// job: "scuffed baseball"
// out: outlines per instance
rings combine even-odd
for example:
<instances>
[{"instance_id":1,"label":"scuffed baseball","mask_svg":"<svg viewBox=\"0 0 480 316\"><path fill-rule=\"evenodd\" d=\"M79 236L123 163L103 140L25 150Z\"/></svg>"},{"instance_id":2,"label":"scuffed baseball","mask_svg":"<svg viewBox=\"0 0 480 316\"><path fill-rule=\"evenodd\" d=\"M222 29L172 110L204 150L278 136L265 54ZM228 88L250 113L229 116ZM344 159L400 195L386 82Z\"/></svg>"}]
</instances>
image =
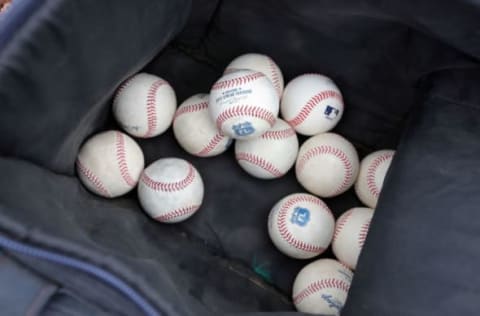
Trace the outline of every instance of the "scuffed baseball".
<instances>
[{"instance_id":1,"label":"scuffed baseball","mask_svg":"<svg viewBox=\"0 0 480 316\"><path fill-rule=\"evenodd\" d=\"M296 193L285 197L275 204L270 213L268 219L268 230L270 238L279 251L288 256L299 259L307 259L312 258L324 252L331 242L334 230L335 220L328 206L321 200L313 195L302 193Z\"/></svg>"},{"instance_id":2,"label":"scuffed baseball","mask_svg":"<svg viewBox=\"0 0 480 316\"><path fill-rule=\"evenodd\" d=\"M218 131L208 112L208 106L209 94L196 94L187 99L180 105L175 114L173 124L173 129L174 135L177 141L184 150L193 155L201 157L210 157L218 155L226 151L231 143L231 138L223 135Z\"/></svg>"},{"instance_id":3,"label":"scuffed baseball","mask_svg":"<svg viewBox=\"0 0 480 316\"><path fill-rule=\"evenodd\" d=\"M371 153L362 160L358 177L354 188L359 199L368 207L375 208L377 204L380 193L382 189L385 176L389 168L395 152L394 150L382 150Z\"/></svg>"},{"instance_id":4,"label":"scuffed baseball","mask_svg":"<svg viewBox=\"0 0 480 316\"><path fill-rule=\"evenodd\" d=\"M141 138L149 138L160 135L168 129L172 122L177 103L175 93L173 89L168 82L157 76L145 73L139 73L126 80L117 90L113 102L113 115L122 128L128 133L133 136Z\"/></svg>"},{"instance_id":5,"label":"scuffed baseball","mask_svg":"<svg viewBox=\"0 0 480 316\"><path fill-rule=\"evenodd\" d=\"M212 119L221 133L236 139L249 139L258 137L264 133L274 125L278 116L279 108L279 98L272 83L263 73L249 70L240 70L223 75L211 88L209 102L209 112Z\"/></svg>"},{"instance_id":6,"label":"scuffed baseball","mask_svg":"<svg viewBox=\"0 0 480 316\"><path fill-rule=\"evenodd\" d=\"M241 140L237 140L235 144L235 156L239 164L246 172L255 177L263 179L270 179L282 177L294 165L298 151L299 145L297 136L293 128L283 120L277 119L275 125L261 136L255 139Z\"/></svg>"},{"instance_id":7,"label":"scuffed baseball","mask_svg":"<svg viewBox=\"0 0 480 316\"><path fill-rule=\"evenodd\" d=\"M142 150L134 140L127 135L121 132L112 130L96 134L83 144L78 154L76 162L76 167L78 175L81 181L91 192L104 197L112 198L120 196L132 190L137 184L141 173L144 167L144 158Z\"/></svg>"},{"instance_id":8,"label":"scuffed baseball","mask_svg":"<svg viewBox=\"0 0 480 316\"><path fill-rule=\"evenodd\" d=\"M235 71L243 69L247 69L261 72L267 76L274 86L280 99L282 95L284 86L284 81L282 73L278 66L269 56L261 54L254 53L250 53L239 56L233 60L226 68L224 72L226 74Z\"/></svg>"},{"instance_id":9,"label":"scuffed baseball","mask_svg":"<svg viewBox=\"0 0 480 316\"><path fill-rule=\"evenodd\" d=\"M356 269L357 262L367 236L371 220L373 216L374 210L369 208L357 207L359 208L352 208L341 215L336 222L334 235L332 243L332 249L337 259L351 269Z\"/></svg>"},{"instance_id":10,"label":"scuffed baseball","mask_svg":"<svg viewBox=\"0 0 480 316\"><path fill-rule=\"evenodd\" d=\"M353 276L352 272L338 261L331 259L319 259L305 266L298 274L294 282L292 294L293 302L297 310L301 312L322 315L340 315L342 309L346 301Z\"/></svg>"},{"instance_id":11,"label":"scuffed baseball","mask_svg":"<svg viewBox=\"0 0 480 316\"><path fill-rule=\"evenodd\" d=\"M298 133L309 136L329 131L335 127L342 117L344 110L343 98L339 89L331 79L325 76L318 74L307 74L296 77L286 85L281 101L281 115Z\"/></svg>"},{"instance_id":12,"label":"scuffed baseball","mask_svg":"<svg viewBox=\"0 0 480 316\"><path fill-rule=\"evenodd\" d=\"M359 168L359 160L358 155L353 145L340 135L332 133L327 133L314 136L303 143L299 150L298 157L296 163L296 177L300 184L308 191L321 197L331 197L336 196L348 190L354 183L357 177Z\"/></svg>"},{"instance_id":13,"label":"scuffed baseball","mask_svg":"<svg viewBox=\"0 0 480 316\"><path fill-rule=\"evenodd\" d=\"M166 223L175 223L183 221L192 216L200 207L202 203L204 194L204 185L201 176L195 167L187 161L177 158L164 158L156 161L147 167L143 172L138 187L138 195L142 208L153 218L158 221Z\"/></svg>"}]
</instances>

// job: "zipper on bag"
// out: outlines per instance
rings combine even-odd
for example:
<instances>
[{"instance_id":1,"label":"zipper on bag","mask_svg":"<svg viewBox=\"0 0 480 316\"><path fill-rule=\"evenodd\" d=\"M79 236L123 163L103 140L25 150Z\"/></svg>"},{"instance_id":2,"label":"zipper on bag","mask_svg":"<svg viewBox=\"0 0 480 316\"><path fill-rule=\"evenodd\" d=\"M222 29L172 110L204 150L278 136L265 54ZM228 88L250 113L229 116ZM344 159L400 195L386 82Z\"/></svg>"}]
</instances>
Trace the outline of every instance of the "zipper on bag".
<instances>
[{"instance_id":1,"label":"zipper on bag","mask_svg":"<svg viewBox=\"0 0 480 316\"><path fill-rule=\"evenodd\" d=\"M138 307L146 316L160 316L161 314L144 298L134 289L118 277L104 269L87 262L48 250L46 250L20 242L13 240L0 234L0 248L4 248L6 250L35 258L44 260L81 271L90 275L101 281L121 293Z\"/></svg>"}]
</instances>

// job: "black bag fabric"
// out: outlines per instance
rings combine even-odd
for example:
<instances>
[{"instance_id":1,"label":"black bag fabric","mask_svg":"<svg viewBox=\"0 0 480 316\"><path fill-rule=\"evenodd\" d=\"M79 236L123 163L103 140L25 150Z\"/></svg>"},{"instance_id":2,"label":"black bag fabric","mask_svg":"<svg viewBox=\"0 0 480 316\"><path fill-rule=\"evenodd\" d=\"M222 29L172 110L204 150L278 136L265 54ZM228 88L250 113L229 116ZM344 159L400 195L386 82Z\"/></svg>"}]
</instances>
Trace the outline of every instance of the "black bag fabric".
<instances>
[{"instance_id":1,"label":"black bag fabric","mask_svg":"<svg viewBox=\"0 0 480 316\"><path fill-rule=\"evenodd\" d=\"M269 241L266 225L267 215L274 203L287 194L303 191L292 172L279 180L263 181L247 176L236 163L231 150L215 158L201 159L188 155L177 145L171 131L153 139L139 140L148 164L159 158L173 156L187 159L196 166L204 178L206 194L201 210L188 221L174 226L154 222L140 209L135 192L110 201L87 192L75 175L74 161L81 143L96 132L118 127L111 117L111 98L119 83L141 70L161 76L174 87L179 103L195 93L207 92L231 59L246 52L266 53L278 63L287 81L304 72L319 72L332 78L342 90L346 106L345 115L335 130L353 142L361 156L375 150L388 148L396 150L342 316L478 315L480 311L479 238L480 119L479 60L480 4L468 0L400 2L396 1L160 0L50 1L16 0L0 19L0 315L296 315L290 297L293 278L308 261L293 260L279 253ZM341 196L325 200L336 216L359 203L352 190Z\"/></svg>"}]
</instances>

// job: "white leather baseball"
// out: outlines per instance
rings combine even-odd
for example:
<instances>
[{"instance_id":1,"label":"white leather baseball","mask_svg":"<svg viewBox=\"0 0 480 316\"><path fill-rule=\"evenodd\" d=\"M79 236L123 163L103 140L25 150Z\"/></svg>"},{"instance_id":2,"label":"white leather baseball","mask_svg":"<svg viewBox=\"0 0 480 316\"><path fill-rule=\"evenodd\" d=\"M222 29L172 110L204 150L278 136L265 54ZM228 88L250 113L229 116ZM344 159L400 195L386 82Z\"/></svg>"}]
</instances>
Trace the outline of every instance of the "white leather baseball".
<instances>
[{"instance_id":1,"label":"white leather baseball","mask_svg":"<svg viewBox=\"0 0 480 316\"><path fill-rule=\"evenodd\" d=\"M351 269L356 269L357 262L366 238L369 228L371 220L373 216L374 210L369 208L358 207L356 208L352 208L341 215L336 222L334 235L332 243L332 249L337 259Z\"/></svg>"},{"instance_id":2,"label":"white leather baseball","mask_svg":"<svg viewBox=\"0 0 480 316\"><path fill-rule=\"evenodd\" d=\"M358 155L353 145L340 135L332 133L326 133L314 136L305 141L300 148L296 164L296 173L297 179L306 190L321 197L331 197L336 196L348 190L354 183L358 174L359 166L359 160Z\"/></svg>"},{"instance_id":3,"label":"white leather baseball","mask_svg":"<svg viewBox=\"0 0 480 316\"><path fill-rule=\"evenodd\" d=\"M342 117L344 109L343 99L340 90L330 78L319 74L307 74L296 77L286 85L281 102L281 112L282 116L298 133L310 136L329 131L335 127Z\"/></svg>"},{"instance_id":4,"label":"white leather baseball","mask_svg":"<svg viewBox=\"0 0 480 316\"><path fill-rule=\"evenodd\" d=\"M338 261L331 259L319 259L305 266L298 274L294 282L292 294L294 305L298 311L306 313L326 315L339 315L346 301L353 276L352 272Z\"/></svg>"},{"instance_id":5,"label":"white leather baseball","mask_svg":"<svg viewBox=\"0 0 480 316\"><path fill-rule=\"evenodd\" d=\"M279 97L279 99L282 95L284 85L284 81L282 73L278 65L267 55L251 53L239 56L232 61L226 68L224 72L225 74L242 69L247 69L261 72L266 75L268 79L272 82Z\"/></svg>"},{"instance_id":6,"label":"white leather baseball","mask_svg":"<svg viewBox=\"0 0 480 316\"><path fill-rule=\"evenodd\" d=\"M255 138L261 135L273 126L278 116L279 108L279 99L274 87L268 78L262 73L249 70L240 70L222 76L211 88L209 102L209 112L217 127L223 134L236 139L248 139Z\"/></svg>"},{"instance_id":7,"label":"white leather baseball","mask_svg":"<svg viewBox=\"0 0 480 316\"><path fill-rule=\"evenodd\" d=\"M331 242L334 230L335 222L333 215L327 205L321 200L313 195L302 193L296 193L285 197L275 204L270 213L268 219L268 231L271 239L275 246L283 253L288 256L299 259L307 259L312 258L324 252Z\"/></svg>"},{"instance_id":8,"label":"white leather baseball","mask_svg":"<svg viewBox=\"0 0 480 316\"><path fill-rule=\"evenodd\" d=\"M113 102L113 113L116 120L126 132L133 136L143 138L150 138L159 135L168 129L172 122L177 103L175 93L173 89L168 82L154 75L145 73L139 73L124 81L117 90Z\"/></svg>"},{"instance_id":9,"label":"white leather baseball","mask_svg":"<svg viewBox=\"0 0 480 316\"><path fill-rule=\"evenodd\" d=\"M140 203L145 211L153 218L158 221L166 223L175 223L183 221L192 216L200 207L202 203L204 194L204 187L202 179L195 167L185 160L177 158L163 158L154 162L147 167L142 174L138 187L138 194Z\"/></svg>"},{"instance_id":10,"label":"white leather baseball","mask_svg":"<svg viewBox=\"0 0 480 316\"><path fill-rule=\"evenodd\" d=\"M137 184L141 173L144 167L144 158L142 150L132 138L121 132L112 130L96 134L83 144L78 154L76 162L76 167L78 175L81 181L91 192L104 197L113 198L124 194L132 190Z\"/></svg>"},{"instance_id":11,"label":"white leather baseball","mask_svg":"<svg viewBox=\"0 0 480 316\"><path fill-rule=\"evenodd\" d=\"M294 164L297 156L299 145L297 136L293 128L281 119L277 119L275 125L261 136L255 139L241 140L237 140L235 144L235 155L239 164L246 172L255 177L263 179L269 179L278 178L284 175Z\"/></svg>"},{"instance_id":12,"label":"white leather baseball","mask_svg":"<svg viewBox=\"0 0 480 316\"><path fill-rule=\"evenodd\" d=\"M382 150L371 153L362 160L358 177L355 186L355 190L358 197L365 205L372 208L376 207L380 193L382 189L385 176L389 168L395 152L394 150Z\"/></svg>"},{"instance_id":13,"label":"white leather baseball","mask_svg":"<svg viewBox=\"0 0 480 316\"><path fill-rule=\"evenodd\" d=\"M174 135L177 141L184 150L193 155L201 157L209 157L221 154L226 151L231 143L231 138L223 135L218 131L208 112L208 106L209 94L196 94L187 99L180 105L175 114L173 124L173 129Z\"/></svg>"}]
</instances>

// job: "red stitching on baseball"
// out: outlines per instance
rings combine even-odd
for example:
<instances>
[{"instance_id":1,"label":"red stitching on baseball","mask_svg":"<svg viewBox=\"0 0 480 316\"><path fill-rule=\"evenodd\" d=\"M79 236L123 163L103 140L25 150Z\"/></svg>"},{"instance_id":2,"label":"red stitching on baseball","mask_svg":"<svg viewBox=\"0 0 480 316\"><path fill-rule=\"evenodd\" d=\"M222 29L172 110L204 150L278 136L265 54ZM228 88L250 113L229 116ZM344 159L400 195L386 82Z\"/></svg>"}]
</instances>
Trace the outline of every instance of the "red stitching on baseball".
<instances>
[{"instance_id":1,"label":"red stitching on baseball","mask_svg":"<svg viewBox=\"0 0 480 316\"><path fill-rule=\"evenodd\" d=\"M94 185L98 192L99 192L104 196L111 197L111 195L107 189L105 187L98 177L96 177L94 173L85 166L83 165L79 159L76 160L77 170L79 171Z\"/></svg>"},{"instance_id":2,"label":"red stitching on baseball","mask_svg":"<svg viewBox=\"0 0 480 316\"><path fill-rule=\"evenodd\" d=\"M264 73L259 72L255 72L255 73L245 75L240 77L218 81L212 86L211 91L220 89L231 88L245 84L249 82L257 80L258 78L265 77Z\"/></svg>"},{"instance_id":3,"label":"red stitching on baseball","mask_svg":"<svg viewBox=\"0 0 480 316\"><path fill-rule=\"evenodd\" d=\"M371 220L368 220L367 222L362 225L359 234L358 239L359 247L362 248L364 244L368 233Z\"/></svg>"},{"instance_id":4,"label":"red stitching on baseball","mask_svg":"<svg viewBox=\"0 0 480 316\"><path fill-rule=\"evenodd\" d=\"M176 218L191 214L195 212L201 206L199 205L194 205L185 207L173 210L161 215L155 217L155 219L159 221L168 222Z\"/></svg>"},{"instance_id":5,"label":"red stitching on baseball","mask_svg":"<svg viewBox=\"0 0 480 316\"><path fill-rule=\"evenodd\" d=\"M133 75L129 77L122 83L120 85L117 89L114 96L113 103L117 103L117 100L120 94L124 92L125 89L129 86L132 81L132 79L136 76L134 75Z\"/></svg>"},{"instance_id":6,"label":"red stitching on baseball","mask_svg":"<svg viewBox=\"0 0 480 316\"><path fill-rule=\"evenodd\" d=\"M271 72L272 82L279 96L281 96L282 90L281 92L280 79L277 66L271 58L267 57L269 62L270 70Z\"/></svg>"},{"instance_id":7,"label":"red stitching on baseball","mask_svg":"<svg viewBox=\"0 0 480 316\"><path fill-rule=\"evenodd\" d=\"M337 289L342 290L348 293L350 286L350 284L345 281L333 278L325 279L316 281L310 284L298 294L293 297L293 301L295 305L299 304L305 299L309 296L314 294L324 289Z\"/></svg>"},{"instance_id":8,"label":"red stitching on baseball","mask_svg":"<svg viewBox=\"0 0 480 316\"><path fill-rule=\"evenodd\" d=\"M276 177L280 177L284 175L281 171L276 168L273 164L262 158L258 156L249 153L243 152L241 152L236 154L236 158L238 161L243 160L255 165L263 169L271 174Z\"/></svg>"},{"instance_id":9,"label":"red stitching on baseball","mask_svg":"<svg viewBox=\"0 0 480 316\"><path fill-rule=\"evenodd\" d=\"M334 195L340 193L346 188L351 185L351 181L353 178L353 170L352 165L347 156L342 150L327 145L322 145L310 149L302 156L296 167L297 174L302 171L307 161L316 156L324 155L324 154L336 156L344 165L345 169L345 176L342 183L340 185L332 194Z\"/></svg>"},{"instance_id":10,"label":"red stitching on baseball","mask_svg":"<svg viewBox=\"0 0 480 316\"><path fill-rule=\"evenodd\" d=\"M198 156L205 156L215 149L218 144L219 144L224 138L225 137L217 133L202 150L197 153Z\"/></svg>"},{"instance_id":11,"label":"red stitching on baseball","mask_svg":"<svg viewBox=\"0 0 480 316\"><path fill-rule=\"evenodd\" d=\"M195 177L195 171L192 165L189 164L188 174L183 180L175 182L166 182L156 181L151 178L144 171L141 178L142 182L154 191L173 192L182 190L192 183Z\"/></svg>"},{"instance_id":12,"label":"red stitching on baseball","mask_svg":"<svg viewBox=\"0 0 480 316\"><path fill-rule=\"evenodd\" d=\"M348 211L340 217L336 225L333 238L333 242L337 237L337 236L341 231L344 227L348 220L351 216L353 214L353 210L350 210Z\"/></svg>"},{"instance_id":13,"label":"red stitching on baseball","mask_svg":"<svg viewBox=\"0 0 480 316\"><path fill-rule=\"evenodd\" d=\"M148 129L144 137L151 137L156 131L157 124L156 103L156 96L158 89L163 85L168 83L165 81L160 79L155 81L150 87L147 94L147 98L146 102L147 106L146 110L147 114L147 119Z\"/></svg>"},{"instance_id":14,"label":"red stitching on baseball","mask_svg":"<svg viewBox=\"0 0 480 316\"><path fill-rule=\"evenodd\" d=\"M116 157L120 172L122 177L127 184L128 185L132 187L136 185L136 182L131 176L128 169L128 165L126 161L126 156L125 143L124 136L120 132L116 132L115 134L116 140Z\"/></svg>"},{"instance_id":15,"label":"red stitching on baseball","mask_svg":"<svg viewBox=\"0 0 480 316\"><path fill-rule=\"evenodd\" d=\"M288 243L292 246L300 250L308 252L319 253L323 252L325 248L320 246L309 244L295 238L288 229L287 224L287 214L289 209L293 206L298 203L311 203L320 206L324 210L328 212L333 218L333 215L328 207L319 199L315 197L307 195L302 195L298 196L295 196L287 200L281 207L278 213L277 222L277 228L281 237Z\"/></svg>"},{"instance_id":16,"label":"red stitching on baseball","mask_svg":"<svg viewBox=\"0 0 480 316\"><path fill-rule=\"evenodd\" d=\"M275 115L271 112L263 108L258 107L249 105L238 105L233 107L228 108L224 111L217 117L216 124L218 129L221 130L224 123L228 120L232 118L246 116L261 119L267 122L271 127L275 124L276 119Z\"/></svg>"},{"instance_id":17,"label":"red stitching on baseball","mask_svg":"<svg viewBox=\"0 0 480 316\"><path fill-rule=\"evenodd\" d=\"M366 176L368 190L369 190L372 195L377 199L379 195L381 190L376 184L375 181L375 174L378 167L383 163L389 160L393 157L394 153L390 152L381 155L374 160L370 165L367 171L367 178Z\"/></svg>"},{"instance_id":18,"label":"red stitching on baseball","mask_svg":"<svg viewBox=\"0 0 480 316\"><path fill-rule=\"evenodd\" d=\"M261 138L265 139L278 140L285 139L289 137L293 136L296 134L294 129L291 127L286 128L288 129L274 131L270 130L264 133L261 137Z\"/></svg>"},{"instance_id":19,"label":"red stitching on baseball","mask_svg":"<svg viewBox=\"0 0 480 316\"><path fill-rule=\"evenodd\" d=\"M180 116L186 113L192 113L204 110L208 108L208 102L202 102L200 103L192 104L180 107L176 112L174 118L174 120L178 118Z\"/></svg>"},{"instance_id":20,"label":"red stitching on baseball","mask_svg":"<svg viewBox=\"0 0 480 316\"><path fill-rule=\"evenodd\" d=\"M331 90L326 90L318 93L309 99L306 104L302 107L301 111L293 119L286 121L293 127L297 126L306 120L308 116L320 102L330 98L334 98L339 99L342 103L342 97L337 91Z\"/></svg>"}]
</instances>

